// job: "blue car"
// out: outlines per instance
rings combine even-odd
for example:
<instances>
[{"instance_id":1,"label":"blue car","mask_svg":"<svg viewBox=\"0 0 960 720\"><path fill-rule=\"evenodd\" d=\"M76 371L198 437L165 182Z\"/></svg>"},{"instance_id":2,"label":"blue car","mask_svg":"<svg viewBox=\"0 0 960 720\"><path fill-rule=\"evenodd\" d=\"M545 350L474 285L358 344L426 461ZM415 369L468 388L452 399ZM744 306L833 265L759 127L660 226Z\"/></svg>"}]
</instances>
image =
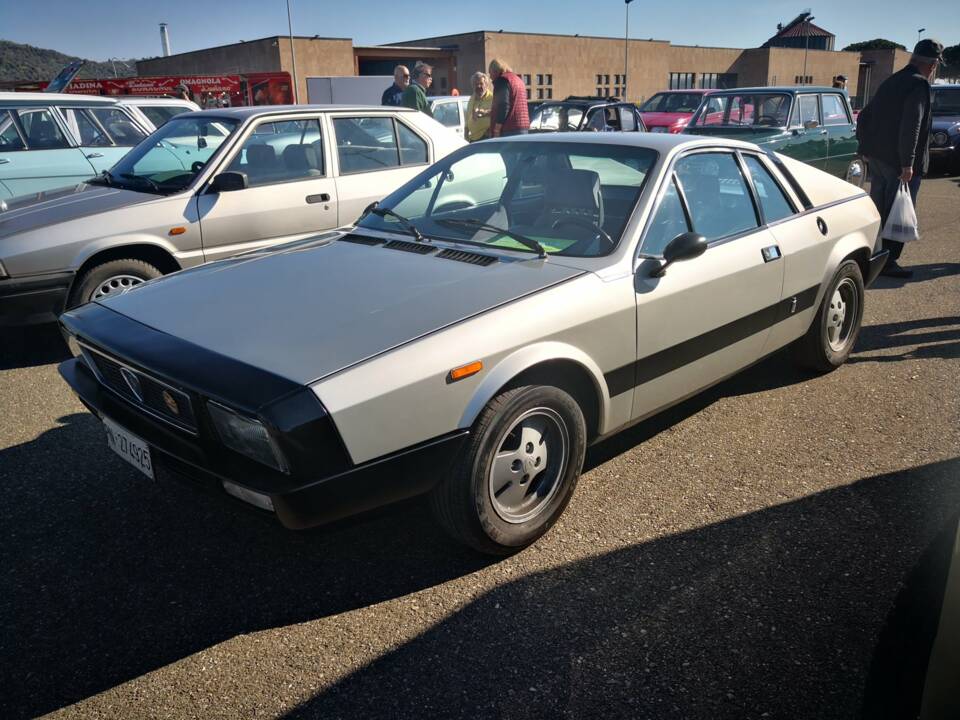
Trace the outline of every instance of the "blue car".
<instances>
[{"instance_id":1,"label":"blue car","mask_svg":"<svg viewBox=\"0 0 960 720\"><path fill-rule=\"evenodd\" d=\"M932 112L933 118L930 139L930 149L931 161L942 167L948 166L954 173L960 173L960 85L933 85L932 90Z\"/></svg>"},{"instance_id":2,"label":"blue car","mask_svg":"<svg viewBox=\"0 0 960 720\"><path fill-rule=\"evenodd\" d=\"M136 107L111 98L70 94L0 92L0 199L9 199L77 184L111 167L155 128L137 113ZM192 109L192 103L170 100L179 105L174 109L180 112Z\"/></svg>"}]
</instances>

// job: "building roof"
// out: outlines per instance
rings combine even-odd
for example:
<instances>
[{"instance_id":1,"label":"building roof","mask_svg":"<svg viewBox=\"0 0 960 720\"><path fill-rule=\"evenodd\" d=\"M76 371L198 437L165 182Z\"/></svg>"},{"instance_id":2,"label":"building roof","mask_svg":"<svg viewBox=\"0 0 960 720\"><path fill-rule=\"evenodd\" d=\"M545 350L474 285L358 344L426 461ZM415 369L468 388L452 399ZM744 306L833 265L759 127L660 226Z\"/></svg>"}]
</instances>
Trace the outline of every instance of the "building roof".
<instances>
[{"instance_id":1,"label":"building roof","mask_svg":"<svg viewBox=\"0 0 960 720\"><path fill-rule=\"evenodd\" d=\"M805 11L785 25L778 23L778 32L764 43L762 47L768 47L778 39L798 37L824 37L833 38L835 35L816 25L809 21L813 16L809 11Z\"/></svg>"}]
</instances>

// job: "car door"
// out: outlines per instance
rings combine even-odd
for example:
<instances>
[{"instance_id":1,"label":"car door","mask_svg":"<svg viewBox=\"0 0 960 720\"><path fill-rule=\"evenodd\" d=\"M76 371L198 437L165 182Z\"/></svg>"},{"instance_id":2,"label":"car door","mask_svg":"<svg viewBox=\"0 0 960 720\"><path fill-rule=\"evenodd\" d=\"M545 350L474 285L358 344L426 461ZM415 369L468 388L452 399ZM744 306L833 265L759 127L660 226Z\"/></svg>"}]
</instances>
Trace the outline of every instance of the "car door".
<instances>
[{"instance_id":1,"label":"car door","mask_svg":"<svg viewBox=\"0 0 960 720\"><path fill-rule=\"evenodd\" d=\"M59 111L73 134L79 139L81 151L98 173L108 169L115 164L147 135L120 108L108 107L93 107L89 108L71 107L60 107Z\"/></svg>"},{"instance_id":2,"label":"car door","mask_svg":"<svg viewBox=\"0 0 960 720\"><path fill-rule=\"evenodd\" d=\"M433 108L433 115L435 120L446 127L455 132L461 137L463 136L463 124L458 101L453 100L447 101L440 101L435 104Z\"/></svg>"},{"instance_id":3,"label":"car door","mask_svg":"<svg viewBox=\"0 0 960 720\"><path fill-rule=\"evenodd\" d=\"M791 113L790 134L786 142L778 151L793 158L822 169L827 155L827 132L822 126L819 95L809 93L796 95Z\"/></svg>"},{"instance_id":4,"label":"car door","mask_svg":"<svg viewBox=\"0 0 960 720\"><path fill-rule=\"evenodd\" d=\"M783 267L772 233L761 225L761 218L738 156L733 151L692 151L676 160L644 233L634 284L637 304L638 357L631 382L635 385L633 416L642 418L750 365L764 354L771 323L781 297ZM674 237L691 230L705 236L710 246L701 257L672 264L660 278L651 275L660 267L663 250Z\"/></svg>"},{"instance_id":5,"label":"car door","mask_svg":"<svg viewBox=\"0 0 960 720\"><path fill-rule=\"evenodd\" d=\"M205 260L210 261L255 248L308 236L338 226L337 187L332 177L319 116L295 116L283 118L271 117L257 121L248 131L244 139L223 162L218 171L243 173L247 180L247 188L227 192L202 191L197 198Z\"/></svg>"},{"instance_id":6,"label":"car door","mask_svg":"<svg viewBox=\"0 0 960 720\"><path fill-rule=\"evenodd\" d=\"M826 132L827 142L827 150L822 169L831 174L838 177L845 177L849 165L856 155L858 147L852 115L847 103L846 96L840 93L824 93L821 97L823 128Z\"/></svg>"},{"instance_id":7,"label":"car door","mask_svg":"<svg viewBox=\"0 0 960 720\"><path fill-rule=\"evenodd\" d=\"M14 197L77 184L93 176L95 169L79 149L51 107L0 108L0 178Z\"/></svg>"},{"instance_id":8,"label":"car door","mask_svg":"<svg viewBox=\"0 0 960 720\"><path fill-rule=\"evenodd\" d=\"M348 115L338 115L330 117L333 134L337 166L336 183L340 207L340 222L344 225L356 221L370 203L380 200L418 173L430 162L431 156L428 141L396 116L383 113L374 114L352 113Z\"/></svg>"}]
</instances>

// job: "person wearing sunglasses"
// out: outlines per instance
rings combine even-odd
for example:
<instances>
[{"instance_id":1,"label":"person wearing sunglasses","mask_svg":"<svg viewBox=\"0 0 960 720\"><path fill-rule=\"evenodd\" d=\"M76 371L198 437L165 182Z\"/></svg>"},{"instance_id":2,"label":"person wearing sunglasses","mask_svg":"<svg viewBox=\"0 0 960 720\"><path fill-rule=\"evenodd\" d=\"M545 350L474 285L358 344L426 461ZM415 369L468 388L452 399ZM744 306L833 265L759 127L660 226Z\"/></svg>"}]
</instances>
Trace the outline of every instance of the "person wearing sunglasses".
<instances>
[{"instance_id":1,"label":"person wearing sunglasses","mask_svg":"<svg viewBox=\"0 0 960 720\"><path fill-rule=\"evenodd\" d=\"M433 116L426 94L432 83L432 66L422 62L417 62L412 73L412 83L403 91L402 102L404 106L418 110L426 114L432 118Z\"/></svg>"},{"instance_id":2,"label":"person wearing sunglasses","mask_svg":"<svg viewBox=\"0 0 960 720\"><path fill-rule=\"evenodd\" d=\"M410 83L410 72L406 66L402 65L397 65L394 71L394 83L385 90L382 96L381 104L385 106L402 106L403 92Z\"/></svg>"}]
</instances>

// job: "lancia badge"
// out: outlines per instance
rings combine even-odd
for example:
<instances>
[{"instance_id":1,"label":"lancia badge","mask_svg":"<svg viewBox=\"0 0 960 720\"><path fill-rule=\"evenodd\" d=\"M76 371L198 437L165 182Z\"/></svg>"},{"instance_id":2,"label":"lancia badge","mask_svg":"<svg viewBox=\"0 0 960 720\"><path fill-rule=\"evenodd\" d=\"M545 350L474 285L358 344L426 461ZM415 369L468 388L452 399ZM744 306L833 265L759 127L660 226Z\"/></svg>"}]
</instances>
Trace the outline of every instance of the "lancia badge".
<instances>
[{"instance_id":1,"label":"lancia badge","mask_svg":"<svg viewBox=\"0 0 960 720\"><path fill-rule=\"evenodd\" d=\"M178 404L175 399L169 391L165 390L162 393L162 398L166 406L171 413L175 415L179 415L180 411Z\"/></svg>"}]
</instances>

